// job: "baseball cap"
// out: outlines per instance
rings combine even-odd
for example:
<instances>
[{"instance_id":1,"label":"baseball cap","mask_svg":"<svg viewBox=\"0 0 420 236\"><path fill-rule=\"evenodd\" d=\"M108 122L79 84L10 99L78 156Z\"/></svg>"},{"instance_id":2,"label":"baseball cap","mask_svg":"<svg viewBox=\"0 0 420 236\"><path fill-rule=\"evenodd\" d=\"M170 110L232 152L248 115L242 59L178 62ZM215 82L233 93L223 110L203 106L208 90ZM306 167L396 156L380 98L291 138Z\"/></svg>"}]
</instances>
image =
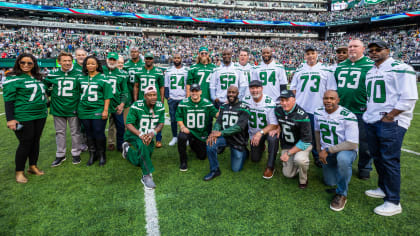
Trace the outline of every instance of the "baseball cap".
<instances>
[{"instance_id":1,"label":"baseball cap","mask_svg":"<svg viewBox=\"0 0 420 236\"><path fill-rule=\"evenodd\" d=\"M307 45L309 46L306 46L304 51L306 52L311 51L317 51L315 47L311 45Z\"/></svg>"},{"instance_id":2,"label":"baseball cap","mask_svg":"<svg viewBox=\"0 0 420 236\"><path fill-rule=\"evenodd\" d=\"M372 42L371 41L368 45L368 48L376 45L376 46L380 48L384 48L388 49L389 48L388 44L384 41L380 40L376 40Z\"/></svg>"},{"instance_id":3,"label":"baseball cap","mask_svg":"<svg viewBox=\"0 0 420 236\"><path fill-rule=\"evenodd\" d=\"M200 91L201 89L200 85L195 83L191 85L190 90L191 91L195 90Z\"/></svg>"},{"instance_id":4,"label":"baseball cap","mask_svg":"<svg viewBox=\"0 0 420 236\"><path fill-rule=\"evenodd\" d=\"M199 48L199 52L200 52L204 51L209 52L208 48L204 46L203 46Z\"/></svg>"},{"instance_id":5,"label":"baseball cap","mask_svg":"<svg viewBox=\"0 0 420 236\"><path fill-rule=\"evenodd\" d=\"M119 55L115 52L110 52L109 54L108 52L107 58L109 59L113 59L118 60L119 59Z\"/></svg>"},{"instance_id":6,"label":"baseball cap","mask_svg":"<svg viewBox=\"0 0 420 236\"><path fill-rule=\"evenodd\" d=\"M294 93L290 90L284 90L282 91L281 91L279 99L280 98L286 98L295 97Z\"/></svg>"},{"instance_id":7,"label":"baseball cap","mask_svg":"<svg viewBox=\"0 0 420 236\"><path fill-rule=\"evenodd\" d=\"M339 45L341 46L336 47L335 51L338 52L336 51L343 50L348 50L348 47L344 45Z\"/></svg>"},{"instance_id":8,"label":"baseball cap","mask_svg":"<svg viewBox=\"0 0 420 236\"><path fill-rule=\"evenodd\" d=\"M148 52L144 55L144 58L154 58L154 55L152 53Z\"/></svg>"},{"instance_id":9,"label":"baseball cap","mask_svg":"<svg viewBox=\"0 0 420 236\"><path fill-rule=\"evenodd\" d=\"M157 90L155 86L150 86L146 87L146 88L144 92L145 95L152 92L156 92L157 94Z\"/></svg>"},{"instance_id":10,"label":"baseball cap","mask_svg":"<svg viewBox=\"0 0 420 236\"><path fill-rule=\"evenodd\" d=\"M249 87L262 87L262 82L259 80L253 80L249 83Z\"/></svg>"}]
</instances>

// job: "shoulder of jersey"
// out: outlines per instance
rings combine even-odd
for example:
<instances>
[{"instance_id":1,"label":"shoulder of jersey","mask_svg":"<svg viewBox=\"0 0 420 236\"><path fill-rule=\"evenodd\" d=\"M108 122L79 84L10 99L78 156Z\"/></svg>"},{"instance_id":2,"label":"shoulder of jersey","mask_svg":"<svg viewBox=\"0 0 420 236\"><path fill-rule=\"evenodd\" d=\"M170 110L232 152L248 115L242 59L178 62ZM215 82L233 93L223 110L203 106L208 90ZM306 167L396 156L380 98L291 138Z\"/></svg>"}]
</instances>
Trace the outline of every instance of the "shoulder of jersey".
<instances>
[{"instance_id":1,"label":"shoulder of jersey","mask_svg":"<svg viewBox=\"0 0 420 236\"><path fill-rule=\"evenodd\" d=\"M206 98L202 98L202 100L203 102L213 104Z\"/></svg>"},{"instance_id":2,"label":"shoulder of jersey","mask_svg":"<svg viewBox=\"0 0 420 236\"><path fill-rule=\"evenodd\" d=\"M415 72L412 66L409 65L399 60L395 60L391 65L392 68L395 69L405 70L409 73L411 72L415 73Z\"/></svg>"},{"instance_id":3,"label":"shoulder of jersey","mask_svg":"<svg viewBox=\"0 0 420 236\"><path fill-rule=\"evenodd\" d=\"M184 100L183 98L181 102L183 103L187 103L189 100L189 98L184 98Z\"/></svg>"},{"instance_id":4,"label":"shoulder of jersey","mask_svg":"<svg viewBox=\"0 0 420 236\"><path fill-rule=\"evenodd\" d=\"M318 107L314 112L314 115L322 115L325 109L324 106L322 106Z\"/></svg>"},{"instance_id":5,"label":"shoulder of jersey","mask_svg":"<svg viewBox=\"0 0 420 236\"><path fill-rule=\"evenodd\" d=\"M128 73L128 72L122 69L118 69L121 74L127 75Z\"/></svg>"},{"instance_id":6,"label":"shoulder of jersey","mask_svg":"<svg viewBox=\"0 0 420 236\"><path fill-rule=\"evenodd\" d=\"M264 95L264 98L263 98L266 104L267 103L273 103L274 102L272 98L270 96L266 95Z\"/></svg>"},{"instance_id":7,"label":"shoulder of jersey","mask_svg":"<svg viewBox=\"0 0 420 236\"><path fill-rule=\"evenodd\" d=\"M298 106L296 110L296 112L299 114L303 114L301 115L307 116L307 115L306 111L302 108Z\"/></svg>"},{"instance_id":8,"label":"shoulder of jersey","mask_svg":"<svg viewBox=\"0 0 420 236\"><path fill-rule=\"evenodd\" d=\"M243 109L249 109L249 106L247 104L242 101L241 103L240 101L240 106L239 107Z\"/></svg>"},{"instance_id":9,"label":"shoulder of jersey","mask_svg":"<svg viewBox=\"0 0 420 236\"><path fill-rule=\"evenodd\" d=\"M249 95L247 96L245 96L242 100L242 102L248 105L250 100L251 100L251 96Z\"/></svg>"},{"instance_id":10,"label":"shoulder of jersey","mask_svg":"<svg viewBox=\"0 0 420 236\"><path fill-rule=\"evenodd\" d=\"M158 108L163 108L164 106L162 102L161 101L157 101L155 106Z\"/></svg>"},{"instance_id":11,"label":"shoulder of jersey","mask_svg":"<svg viewBox=\"0 0 420 236\"><path fill-rule=\"evenodd\" d=\"M348 117L355 117L356 119L356 116L348 109L344 107L342 107L342 111L339 113L343 116Z\"/></svg>"},{"instance_id":12,"label":"shoulder of jersey","mask_svg":"<svg viewBox=\"0 0 420 236\"><path fill-rule=\"evenodd\" d=\"M138 100L134 102L131 107L134 108L138 109L142 108L144 104L143 100Z\"/></svg>"},{"instance_id":13,"label":"shoulder of jersey","mask_svg":"<svg viewBox=\"0 0 420 236\"><path fill-rule=\"evenodd\" d=\"M277 61L275 62L275 66L280 68L284 68L284 65L281 63Z\"/></svg>"}]
</instances>

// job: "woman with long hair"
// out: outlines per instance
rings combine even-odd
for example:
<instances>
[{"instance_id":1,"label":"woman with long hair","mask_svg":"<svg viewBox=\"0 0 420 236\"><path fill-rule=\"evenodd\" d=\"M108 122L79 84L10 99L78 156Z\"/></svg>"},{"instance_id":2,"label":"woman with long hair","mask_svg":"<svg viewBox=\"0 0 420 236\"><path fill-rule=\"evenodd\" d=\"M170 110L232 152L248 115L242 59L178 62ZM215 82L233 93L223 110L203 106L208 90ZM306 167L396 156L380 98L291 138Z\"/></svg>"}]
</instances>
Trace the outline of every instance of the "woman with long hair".
<instances>
[{"instance_id":1,"label":"woman with long hair","mask_svg":"<svg viewBox=\"0 0 420 236\"><path fill-rule=\"evenodd\" d=\"M90 157L87 163L88 167L95 162L98 156L100 160L99 163L100 167L106 163L105 149L106 143L105 128L108 117L108 110L111 98L113 97L112 88L104 75L102 66L99 60L94 56L87 56L83 63L83 76L78 78L77 84L81 94L77 112L80 119L86 131L87 140Z\"/></svg>"},{"instance_id":2,"label":"woman with long hair","mask_svg":"<svg viewBox=\"0 0 420 236\"><path fill-rule=\"evenodd\" d=\"M31 54L24 53L19 55L12 70L9 74L4 84L4 89L3 93L5 104L7 124L8 128L14 131L19 141L19 145L16 151L15 159L16 169L16 181L19 183L26 183L28 180L24 174L26 161L29 157L29 168L27 172L38 176L44 175L44 172L38 169L37 164L39 154L40 138L48 115L46 91L36 58Z\"/></svg>"}]
</instances>

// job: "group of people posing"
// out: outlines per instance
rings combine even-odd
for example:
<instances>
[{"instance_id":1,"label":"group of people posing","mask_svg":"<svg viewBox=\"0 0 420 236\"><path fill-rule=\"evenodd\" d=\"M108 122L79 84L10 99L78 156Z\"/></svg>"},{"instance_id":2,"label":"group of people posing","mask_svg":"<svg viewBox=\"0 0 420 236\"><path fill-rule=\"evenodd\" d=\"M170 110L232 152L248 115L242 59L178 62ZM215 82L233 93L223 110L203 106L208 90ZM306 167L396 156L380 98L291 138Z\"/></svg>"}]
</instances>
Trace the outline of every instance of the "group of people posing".
<instances>
[{"instance_id":1,"label":"group of people posing","mask_svg":"<svg viewBox=\"0 0 420 236\"><path fill-rule=\"evenodd\" d=\"M200 47L196 64L187 69L182 63L182 55L176 53L172 57L174 65L167 70L155 66L153 53L147 52L142 62L138 48L130 48L130 58L126 63L117 53L109 52L104 67L95 56L88 56L83 49L77 50L74 64L73 55L63 52L57 58L61 67L42 78L36 59L30 54L22 54L17 58L13 71L4 83L4 96L8 128L15 131L19 144L16 154L16 181L23 184L28 181L24 174L26 161L29 157L29 174L41 175L45 174L36 166L39 154L39 142L48 113L47 106L53 116L56 133L57 153L51 166L59 166L66 158L66 130L69 123L72 142L72 164L81 163L80 154L86 144L89 152L88 167L98 160L100 165L106 165L106 149L121 151L124 158L136 166L141 167L143 175L141 181L148 190L156 187L152 175L154 168L151 158L154 148L162 147L162 131L165 121L164 99L167 99L171 123L172 139L168 146L177 145L180 161L180 171L188 171L187 145L201 161L208 157L210 170L203 180L209 181L221 175L217 156L230 146L231 168L234 172L240 171L248 157L253 162L260 162L267 148L268 160L262 178L271 179L276 171L275 160L281 146L282 174L290 179L298 175L298 188L305 189L308 185L309 154L313 156L315 165L322 168L324 183L329 186L336 186L330 208L335 211L343 210L347 201L348 185L352 175L352 165L359 152L358 175L359 179L369 179L373 160L379 177L378 188L364 192L370 197L383 198L385 203L373 209L376 214L388 216L403 212L400 203L400 154L403 137L410 124L418 95L414 70L410 66L391 58L388 43L379 40L371 42L367 45L369 57L364 56L365 46L360 40L352 40L345 46L336 48L337 65L329 67L319 63L317 49L312 46L306 47L303 53L305 61L295 72L289 88L284 66L273 59L273 49L267 48L262 49L262 62L255 66L249 65L249 50L241 48L238 63L232 63L232 50L228 48L222 51L222 63L219 67L212 64L208 48ZM108 145L104 130L109 119Z\"/></svg>"}]
</instances>

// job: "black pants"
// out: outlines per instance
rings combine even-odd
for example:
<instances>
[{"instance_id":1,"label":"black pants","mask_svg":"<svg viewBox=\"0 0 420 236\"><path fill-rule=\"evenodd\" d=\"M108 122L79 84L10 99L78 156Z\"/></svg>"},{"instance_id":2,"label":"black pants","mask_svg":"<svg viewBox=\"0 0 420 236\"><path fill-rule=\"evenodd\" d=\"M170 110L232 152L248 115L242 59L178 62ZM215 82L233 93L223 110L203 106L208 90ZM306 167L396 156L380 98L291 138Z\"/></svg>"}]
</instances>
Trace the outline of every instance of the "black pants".
<instances>
[{"instance_id":1,"label":"black pants","mask_svg":"<svg viewBox=\"0 0 420 236\"><path fill-rule=\"evenodd\" d=\"M262 136L258 145L259 146L252 146L251 144L251 160L254 162L258 162L261 160L263 152L264 152L265 141L267 140L268 144L268 156L267 167L272 168L274 168L275 161L276 157L279 147L279 139L276 137L272 137L267 134Z\"/></svg>"},{"instance_id":2,"label":"black pants","mask_svg":"<svg viewBox=\"0 0 420 236\"><path fill-rule=\"evenodd\" d=\"M47 118L37 119L37 120L19 122L24 126L20 131L15 131L15 135L16 135L19 141L19 145L16 151L15 161L16 167L16 171L24 171L25 167L26 161L29 157L29 165L36 165L38 160L39 154L40 138Z\"/></svg>"},{"instance_id":3,"label":"black pants","mask_svg":"<svg viewBox=\"0 0 420 236\"><path fill-rule=\"evenodd\" d=\"M190 133L191 134L185 134L187 133L180 132L178 135L178 150L180 157L181 164L182 163L187 163L187 155L186 151L187 147L187 141L189 141L189 145L191 148L196 154L198 159L203 160L206 158L206 143L200 140Z\"/></svg>"}]
</instances>

